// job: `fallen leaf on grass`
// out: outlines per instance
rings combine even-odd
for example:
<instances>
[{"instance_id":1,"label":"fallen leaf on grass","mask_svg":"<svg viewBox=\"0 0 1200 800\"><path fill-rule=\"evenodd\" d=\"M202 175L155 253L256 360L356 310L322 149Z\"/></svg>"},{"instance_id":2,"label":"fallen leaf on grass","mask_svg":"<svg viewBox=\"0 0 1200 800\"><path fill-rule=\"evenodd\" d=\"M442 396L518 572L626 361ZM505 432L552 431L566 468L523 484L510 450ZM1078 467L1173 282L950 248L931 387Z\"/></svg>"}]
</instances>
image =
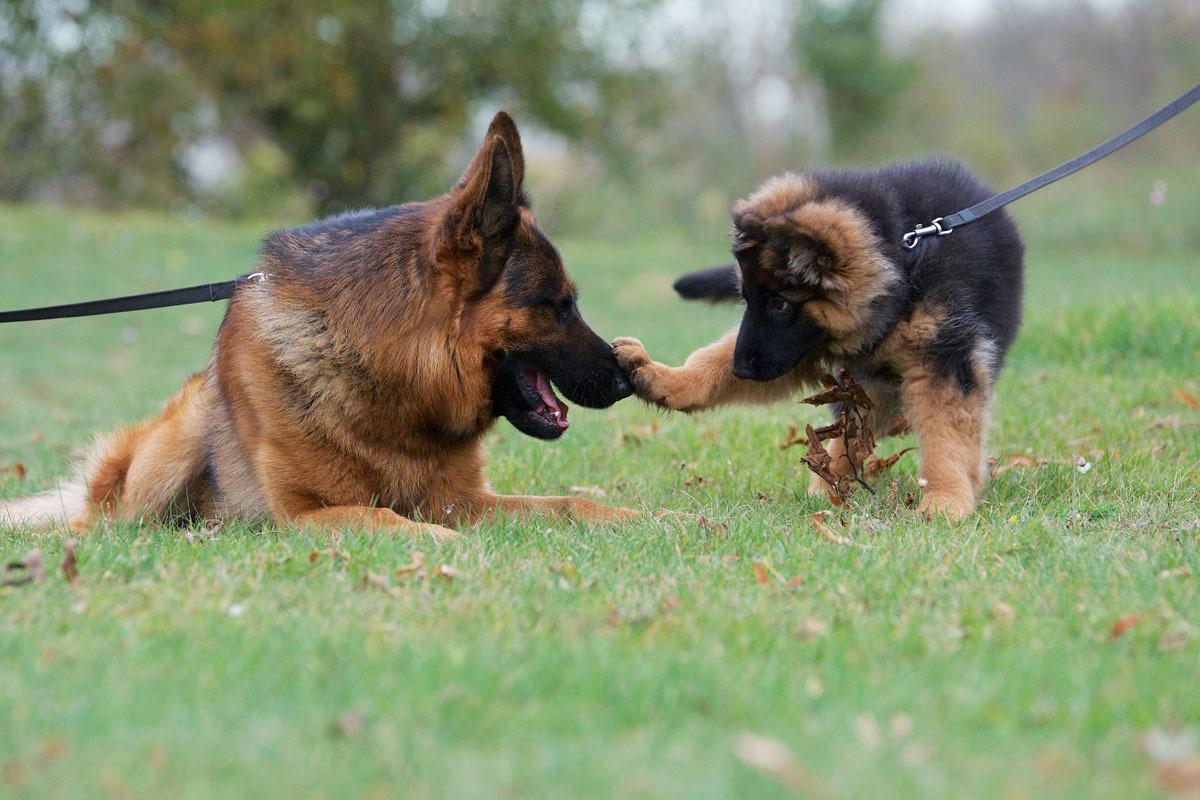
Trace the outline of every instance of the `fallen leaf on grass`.
<instances>
[{"instance_id":1,"label":"fallen leaf on grass","mask_svg":"<svg viewBox=\"0 0 1200 800\"><path fill-rule=\"evenodd\" d=\"M1197 399L1196 396L1181 388L1176 388L1173 393L1176 399L1189 408L1194 409L1200 409L1200 400Z\"/></svg>"},{"instance_id":2,"label":"fallen leaf on grass","mask_svg":"<svg viewBox=\"0 0 1200 800\"><path fill-rule=\"evenodd\" d=\"M23 480L27 473L26 467L19 461L14 464L6 467L0 468L0 479L10 476L17 480Z\"/></svg>"},{"instance_id":3,"label":"fallen leaf on grass","mask_svg":"<svg viewBox=\"0 0 1200 800\"><path fill-rule=\"evenodd\" d=\"M624 431L621 438L623 442L640 445L644 439L654 435L659 431L659 422L656 420L648 425L634 426Z\"/></svg>"},{"instance_id":4,"label":"fallen leaf on grass","mask_svg":"<svg viewBox=\"0 0 1200 800\"><path fill-rule=\"evenodd\" d=\"M77 582L78 572L75 548L78 540L70 539L64 543L64 557L60 567L61 573L68 583L73 585Z\"/></svg>"},{"instance_id":5,"label":"fallen leaf on grass","mask_svg":"<svg viewBox=\"0 0 1200 800\"><path fill-rule=\"evenodd\" d=\"M1122 636L1140 622L1140 616L1136 614L1127 614L1118 618L1113 624L1110 631L1110 636L1113 640Z\"/></svg>"},{"instance_id":6,"label":"fallen leaf on grass","mask_svg":"<svg viewBox=\"0 0 1200 800\"><path fill-rule=\"evenodd\" d=\"M32 582L39 582L43 580L45 573L41 550L33 549L22 560L10 562L6 565L6 576L4 580L0 581L0 585L16 586Z\"/></svg>"},{"instance_id":7,"label":"fallen leaf on grass","mask_svg":"<svg viewBox=\"0 0 1200 800\"><path fill-rule=\"evenodd\" d=\"M752 733L743 733L737 737L733 747L735 753L743 763L772 777L797 794L808 796L823 794L819 783L815 776L800 764L784 744L775 739Z\"/></svg>"},{"instance_id":8,"label":"fallen leaf on grass","mask_svg":"<svg viewBox=\"0 0 1200 800\"><path fill-rule=\"evenodd\" d=\"M822 621L812 617L808 617L796 626L795 633L803 639L808 640L825 635L828 630L828 626Z\"/></svg>"},{"instance_id":9,"label":"fallen leaf on grass","mask_svg":"<svg viewBox=\"0 0 1200 800\"><path fill-rule=\"evenodd\" d=\"M391 585L388 576L369 571L363 575L360 581L360 588L374 588L379 590L392 597L400 597L400 589Z\"/></svg>"},{"instance_id":10,"label":"fallen leaf on grass","mask_svg":"<svg viewBox=\"0 0 1200 800\"><path fill-rule=\"evenodd\" d=\"M769 583L769 577L766 569L762 563L756 560L757 561L752 562L753 571L757 582L761 585L765 585Z\"/></svg>"},{"instance_id":11,"label":"fallen leaf on grass","mask_svg":"<svg viewBox=\"0 0 1200 800\"><path fill-rule=\"evenodd\" d=\"M807 444L807 453L801 460L829 486L830 499L837 505L849 498L858 485L875 492L864 480L865 464L874 452L875 442L874 434L866 424L867 414L874 406L866 392L855 381L848 371L842 370L837 377L827 374L822 377L826 389L801 401L816 406L836 404L840 413L832 424L815 429L810 425L806 426L804 440L799 438L794 427L789 430L789 440L781 447L785 449L795 444ZM851 474L844 475L834 469L834 458L821 442L838 438L841 444L839 458L845 460Z\"/></svg>"},{"instance_id":12,"label":"fallen leaf on grass","mask_svg":"<svg viewBox=\"0 0 1200 800\"><path fill-rule=\"evenodd\" d=\"M1188 643L1188 635L1179 631L1164 631L1158 641L1156 647L1161 652L1165 652L1182 648Z\"/></svg>"},{"instance_id":13,"label":"fallen leaf on grass","mask_svg":"<svg viewBox=\"0 0 1200 800\"><path fill-rule=\"evenodd\" d=\"M347 711L337 716L328 726L328 734L335 738L352 738L362 733L365 727L365 716L359 711Z\"/></svg>"},{"instance_id":14,"label":"fallen leaf on grass","mask_svg":"<svg viewBox=\"0 0 1200 800\"><path fill-rule=\"evenodd\" d=\"M412 553L412 559L410 563L397 569L395 573L397 577L416 572L422 569L425 564L425 559L423 555L419 550Z\"/></svg>"},{"instance_id":15,"label":"fallen leaf on grass","mask_svg":"<svg viewBox=\"0 0 1200 800\"><path fill-rule=\"evenodd\" d=\"M1154 771L1155 780L1164 791L1171 793L1184 795L1190 797L1200 797L1200 757L1193 757L1188 759L1164 763L1157 765Z\"/></svg>"},{"instance_id":16,"label":"fallen leaf on grass","mask_svg":"<svg viewBox=\"0 0 1200 800\"><path fill-rule=\"evenodd\" d=\"M996 603L992 610L993 616L1000 621L1008 623L1015 619L1016 613L1012 607L1003 601Z\"/></svg>"},{"instance_id":17,"label":"fallen leaf on grass","mask_svg":"<svg viewBox=\"0 0 1200 800\"><path fill-rule=\"evenodd\" d=\"M824 523L823 519L834 515L826 509L812 514L811 518L814 528L822 537L831 542L842 545L853 545L856 543L851 539L838 535Z\"/></svg>"},{"instance_id":18,"label":"fallen leaf on grass","mask_svg":"<svg viewBox=\"0 0 1200 800\"><path fill-rule=\"evenodd\" d=\"M1159 578L1164 580L1179 577L1186 577L1191 575L1191 569L1185 565L1176 568L1160 571Z\"/></svg>"},{"instance_id":19,"label":"fallen leaf on grass","mask_svg":"<svg viewBox=\"0 0 1200 800\"><path fill-rule=\"evenodd\" d=\"M916 449L913 447L909 447L884 458L881 458L873 456L866 462L864 472L864 478L872 478L877 477L895 465L901 457L910 452Z\"/></svg>"}]
</instances>

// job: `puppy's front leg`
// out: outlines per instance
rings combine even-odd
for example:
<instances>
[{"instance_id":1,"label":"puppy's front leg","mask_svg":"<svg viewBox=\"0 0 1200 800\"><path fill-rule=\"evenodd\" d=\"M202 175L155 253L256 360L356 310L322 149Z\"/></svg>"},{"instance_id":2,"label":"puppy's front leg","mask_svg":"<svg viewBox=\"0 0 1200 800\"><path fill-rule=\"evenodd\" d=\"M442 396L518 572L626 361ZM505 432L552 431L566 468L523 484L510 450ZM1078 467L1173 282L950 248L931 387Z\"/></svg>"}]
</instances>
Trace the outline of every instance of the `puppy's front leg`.
<instances>
[{"instance_id":1,"label":"puppy's front leg","mask_svg":"<svg viewBox=\"0 0 1200 800\"><path fill-rule=\"evenodd\" d=\"M775 380L763 382L738 379L732 373L733 357L737 336L736 328L717 341L692 353L681 367L673 368L652 360L639 340L625 337L614 340L613 347L618 363L627 374L636 393L641 399L668 409L692 412L733 403L763 404L787 397L799 389L816 371L801 366Z\"/></svg>"},{"instance_id":2,"label":"puppy's front leg","mask_svg":"<svg viewBox=\"0 0 1200 800\"><path fill-rule=\"evenodd\" d=\"M953 377L943 377L920 370L905 376L902 391L909 419L918 439L921 460L920 473L924 486L919 508L928 516L943 515L954 520L965 518L973 511L977 494L981 491L986 475L983 450L990 404L990 388L980 382L965 393Z\"/></svg>"}]
</instances>

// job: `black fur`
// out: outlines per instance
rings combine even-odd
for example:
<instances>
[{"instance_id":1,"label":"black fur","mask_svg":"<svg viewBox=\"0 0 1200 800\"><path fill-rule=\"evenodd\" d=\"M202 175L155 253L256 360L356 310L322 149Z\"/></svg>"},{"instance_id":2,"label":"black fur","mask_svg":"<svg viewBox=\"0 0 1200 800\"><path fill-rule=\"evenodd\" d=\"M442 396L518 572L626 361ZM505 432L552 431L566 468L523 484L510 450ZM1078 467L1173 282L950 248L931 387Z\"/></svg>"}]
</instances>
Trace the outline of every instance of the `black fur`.
<instances>
[{"instance_id":1,"label":"black fur","mask_svg":"<svg viewBox=\"0 0 1200 800\"><path fill-rule=\"evenodd\" d=\"M716 302L726 300L735 300L740 298L740 282L736 265L730 264L694 272L681 276L673 285L674 290L685 299L700 299Z\"/></svg>"},{"instance_id":2,"label":"black fur","mask_svg":"<svg viewBox=\"0 0 1200 800\"><path fill-rule=\"evenodd\" d=\"M946 160L930 160L884 167L878 170L816 170L806 174L818 188L814 200L834 198L854 205L871 224L881 253L898 269L903 280L873 304L868 338L861 352L845 360L848 367L871 371L879 366L870 362L870 355L899 321L907 319L917 304L944 310L945 320L926 354L938 374L954 377L964 393L971 391L975 382L971 359L982 343L995 355L988 365L994 377L1020 326L1023 288L1023 245L1012 219L1003 209L955 231L947 237L924 237L913 251L902 247L903 232L971 205L994 194L962 164ZM735 266L693 272L676 280L675 287L683 297L714 300L738 298L728 288L739 283ZM756 378L764 381L786 370L799 356L789 343L780 341L776 368L759 372ZM807 323L801 317L790 322L799 329ZM742 332L752 323L747 314ZM811 332L800 338L814 341Z\"/></svg>"}]
</instances>

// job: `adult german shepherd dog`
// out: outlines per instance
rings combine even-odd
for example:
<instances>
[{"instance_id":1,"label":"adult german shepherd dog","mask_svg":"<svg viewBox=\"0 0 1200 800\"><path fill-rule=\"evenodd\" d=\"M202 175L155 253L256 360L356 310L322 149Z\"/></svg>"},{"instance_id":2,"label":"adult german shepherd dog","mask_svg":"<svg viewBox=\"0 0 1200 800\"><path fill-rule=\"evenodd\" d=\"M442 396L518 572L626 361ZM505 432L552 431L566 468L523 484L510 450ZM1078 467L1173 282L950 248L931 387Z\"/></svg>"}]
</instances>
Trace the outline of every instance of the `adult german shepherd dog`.
<instances>
[{"instance_id":1,"label":"adult german shepherd dog","mask_svg":"<svg viewBox=\"0 0 1200 800\"><path fill-rule=\"evenodd\" d=\"M497 113L476 156L452 191L431 201L353 212L268 236L261 251L262 281L242 283L231 299L207 368L188 379L158 417L98 439L76 482L39 496L0 504L0 522L87 525L97 519L179 521L210 519L272 520L293 525L350 526L443 538L457 535L448 528L493 512L548 512L593 521L625 520L636 512L569 497L501 496L491 492L484 478L483 436L501 415L530 437L556 440L568 427L568 408L551 386L583 406L604 408L632 393L609 345L587 326L576 304L576 293L557 251L539 228L522 190L524 164L519 132L510 116Z\"/></svg>"},{"instance_id":2,"label":"adult german shepherd dog","mask_svg":"<svg viewBox=\"0 0 1200 800\"><path fill-rule=\"evenodd\" d=\"M867 424L876 432L903 429L905 419L918 436L924 489L920 507L927 515L942 514L957 520L971 513L986 479L984 445L995 381L1021 321L1024 246L1009 215L996 212L946 237L923 238L914 250L901 246L904 232L948 212L979 202L993 193L960 164L936 161L892 166L875 171L819 171L775 176L732 209L735 265L686 275L675 284L682 296L715 300L743 298L747 306L739 329L693 353L682 367L672 368L651 360L637 339L617 339L614 351L640 397L663 407L690 412L732 402L763 403L785 398L833 367L847 367L875 402ZM836 438L828 449L843 475L851 470ZM814 474L810 491L824 493L824 481Z\"/></svg>"}]
</instances>

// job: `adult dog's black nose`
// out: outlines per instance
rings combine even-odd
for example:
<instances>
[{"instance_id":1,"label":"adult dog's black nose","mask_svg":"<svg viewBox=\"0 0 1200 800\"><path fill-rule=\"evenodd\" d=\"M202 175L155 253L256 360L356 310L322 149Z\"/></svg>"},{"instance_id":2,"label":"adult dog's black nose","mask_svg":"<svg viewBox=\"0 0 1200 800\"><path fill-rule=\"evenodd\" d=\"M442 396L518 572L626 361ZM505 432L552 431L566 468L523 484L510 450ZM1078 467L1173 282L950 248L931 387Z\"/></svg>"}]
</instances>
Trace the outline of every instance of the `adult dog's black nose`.
<instances>
[{"instance_id":1,"label":"adult dog's black nose","mask_svg":"<svg viewBox=\"0 0 1200 800\"><path fill-rule=\"evenodd\" d=\"M612 380L612 390L615 396L615 400L620 400L630 396L632 393L632 387L629 381L619 369L614 372Z\"/></svg>"}]
</instances>

